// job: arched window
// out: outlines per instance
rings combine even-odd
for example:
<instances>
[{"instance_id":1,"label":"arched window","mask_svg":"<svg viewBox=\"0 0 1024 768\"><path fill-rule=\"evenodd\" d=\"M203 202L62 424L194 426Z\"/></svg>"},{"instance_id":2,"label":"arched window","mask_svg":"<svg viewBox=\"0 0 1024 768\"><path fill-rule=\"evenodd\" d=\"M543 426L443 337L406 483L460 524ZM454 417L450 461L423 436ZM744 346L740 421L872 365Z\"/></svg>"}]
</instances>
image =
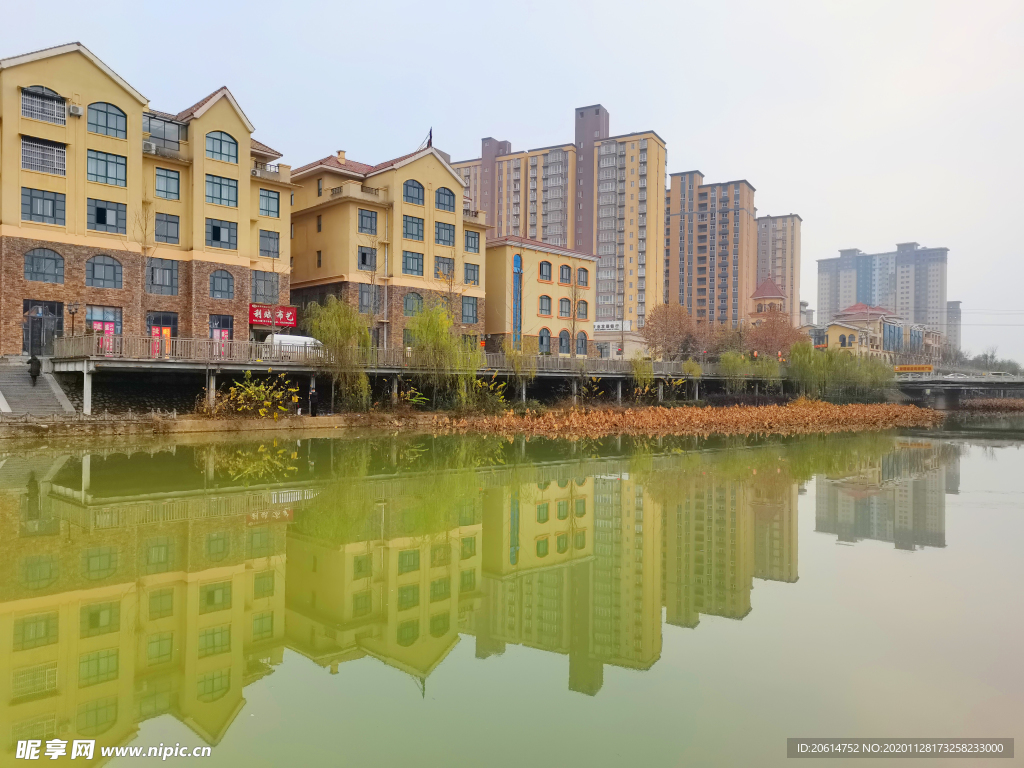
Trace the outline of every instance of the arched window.
<instances>
[{"instance_id":1,"label":"arched window","mask_svg":"<svg viewBox=\"0 0 1024 768\"><path fill-rule=\"evenodd\" d=\"M572 271L571 267L568 265L560 265L560 271L559 282L563 284L567 284L571 283Z\"/></svg>"},{"instance_id":2,"label":"arched window","mask_svg":"<svg viewBox=\"0 0 1024 768\"><path fill-rule=\"evenodd\" d=\"M413 644L419 638L419 620L404 622L397 627L397 641L400 646L407 647Z\"/></svg>"},{"instance_id":3,"label":"arched window","mask_svg":"<svg viewBox=\"0 0 1024 768\"><path fill-rule=\"evenodd\" d=\"M83 576L91 581L106 578L116 573L118 565L118 550L113 547L95 547L84 551L82 557Z\"/></svg>"},{"instance_id":4,"label":"arched window","mask_svg":"<svg viewBox=\"0 0 1024 768\"><path fill-rule=\"evenodd\" d=\"M840 348L841 347L845 347L846 345L846 335L842 333L839 337Z\"/></svg>"},{"instance_id":5,"label":"arched window","mask_svg":"<svg viewBox=\"0 0 1024 768\"><path fill-rule=\"evenodd\" d=\"M570 333L566 330L562 330L559 335L559 354L568 354L570 351Z\"/></svg>"},{"instance_id":6,"label":"arched window","mask_svg":"<svg viewBox=\"0 0 1024 768\"><path fill-rule=\"evenodd\" d=\"M446 613L442 613L431 616L430 621L430 631L432 636L436 638L442 637L449 631L450 625L450 614Z\"/></svg>"},{"instance_id":7,"label":"arched window","mask_svg":"<svg viewBox=\"0 0 1024 768\"><path fill-rule=\"evenodd\" d=\"M571 310L571 304L570 300L566 298L562 298L559 302L559 316L564 318L570 316Z\"/></svg>"},{"instance_id":8,"label":"arched window","mask_svg":"<svg viewBox=\"0 0 1024 768\"><path fill-rule=\"evenodd\" d=\"M577 334L576 345L576 354L578 355L587 356L588 339L586 333L581 331Z\"/></svg>"},{"instance_id":9,"label":"arched window","mask_svg":"<svg viewBox=\"0 0 1024 768\"><path fill-rule=\"evenodd\" d=\"M587 319L588 313L588 303L585 301L579 301L577 304L577 319Z\"/></svg>"},{"instance_id":10,"label":"arched window","mask_svg":"<svg viewBox=\"0 0 1024 768\"><path fill-rule=\"evenodd\" d=\"M403 195L404 202L420 205L424 205L424 186L417 181L411 179L404 182Z\"/></svg>"},{"instance_id":11,"label":"arched window","mask_svg":"<svg viewBox=\"0 0 1024 768\"><path fill-rule=\"evenodd\" d=\"M549 330L545 328L542 328L539 333L539 353L544 354L550 353L551 349L551 335Z\"/></svg>"},{"instance_id":12,"label":"arched window","mask_svg":"<svg viewBox=\"0 0 1024 768\"><path fill-rule=\"evenodd\" d=\"M45 248L37 248L26 252L24 259L24 279L28 281L62 284L64 283L64 261L62 256L55 252Z\"/></svg>"},{"instance_id":13,"label":"arched window","mask_svg":"<svg viewBox=\"0 0 1024 768\"><path fill-rule=\"evenodd\" d=\"M404 297L404 315L408 317L412 317L421 313L423 309L423 298L419 293L411 292Z\"/></svg>"},{"instance_id":14,"label":"arched window","mask_svg":"<svg viewBox=\"0 0 1024 768\"><path fill-rule=\"evenodd\" d=\"M218 700L224 696L230 689L230 667L202 674L197 679L197 699L203 703L207 703Z\"/></svg>"},{"instance_id":15,"label":"arched window","mask_svg":"<svg viewBox=\"0 0 1024 768\"><path fill-rule=\"evenodd\" d=\"M546 295L541 295L539 302L539 314L544 315L551 316L551 298Z\"/></svg>"},{"instance_id":16,"label":"arched window","mask_svg":"<svg viewBox=\"0 0 1024 768\"><path fill-rule=\"evenodd\" d=\"M455 195L451 190L445 187L437 188L435 196L436 205L436 209L455 212Z\"/></svg>"},{"instance_id":17,"label":"arched window","mask_svg":"<svg viewBox=\"0 0 1024 768\"><path fill-rule=\"evenodd\" d=\"M758 304L757 307L757 312L760 313L764 311L763 304Z\"/></svg>"},{"instance_id":18,"label":"arched window","mask_svg":"<svg viewBox=\"0 0 1024 768\"><path fill-rule=\"evenodd\" d=\"M582 287L588 286L589 274L588 270L584 268L579 268L577 271L577 284Z\"/></svg>"},{"instance_id":19,"label":"arched window","mask_svg":"<svg viewBox=\"0 0 1024 768\"><path fill-rule=\"evenodd\" d=\"M88 105L87 130L92 133L101 134L123 139L127 138L126 114L120 109L112 104L100 102Z\"/></svg>"},{"instance_id":20,"label":"arched window","mask_svg":"<svg viewBox=\"0 0 1024 768\"><path fill-rule=\"evenodd\" d=\"M101 288L119 289L123 288L122 271L122 266L119 261L108 255L98 255L86 261L86 285Z\"/></svg>"},{"instance_id":21,"label":"arched window","mask_svg":"<svg viewBox=\"0 0 1024 768\"><path fill-rule=\"evenodd\" d=\"M539 280L551 281L552 277L551 266L550 262L542 261L539 266Z\"/></svg>"},{"instance_id":22,"label":"arched window","mask_svg":"<svg viewBox=\"0 0 1024 768\"><path fill-rule=\"evenodd\" d=\"M538 557L544 557L548 554L549 548L549 542L548 538L541 538L536 543L536 553Z\"/></svg>"},{"instance_id":23,"label":"arched window","mask_svg":"<svg viewBox=\"0 0 1024 768\"><path fill-rule=\"evenodd\" d=\"M209 158L237 164L238 162L238 144L234 138L225 132L219 131L215 131L207 134L206 139L206 156Z\"/></svg>"},{"instance_id":24,"label":"arched window","mask_svg":"<svg viewBox=\"0 0 1024 768\"><path fill-rule=\"evenodd\" d=\"M234 299L234 279L231 273L225 270L216 270L210 274L210 297L216 299Z\"/></svg>"}]
</instances>

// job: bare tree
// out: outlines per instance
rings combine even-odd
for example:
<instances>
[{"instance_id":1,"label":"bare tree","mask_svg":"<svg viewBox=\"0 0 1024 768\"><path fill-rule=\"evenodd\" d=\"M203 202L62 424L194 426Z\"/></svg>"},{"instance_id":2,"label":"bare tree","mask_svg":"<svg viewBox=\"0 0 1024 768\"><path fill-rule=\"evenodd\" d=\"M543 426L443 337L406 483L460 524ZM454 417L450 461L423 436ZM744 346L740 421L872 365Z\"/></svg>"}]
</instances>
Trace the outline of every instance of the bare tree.
<instances>
[{"instance_id":1,"label":"bare tree","mask_svg":"<svg viewBox=\"0 0 1024 768\"><path fill-rule=\"evenodd\" d=\"M360 236L365 243L364 247L370 250L365 259L362 253L359 254L359 270L367 273L370 293L369 318L368 329L375 346L387 347L387 306L389 298L387 294L387 277L381 264L379 246L381 241L377 235L364 235Z\"/></svg>"},{"instance_id":2,"label":"bare tree","mask_svg":"<svg viewBox=\"0 0 1024 768\"><path fill-rule=\"evenodd\" d=\"M669 361L681 360L692 351L696 343L696 331L694 323L689 313L684 306L676 304L669 305L665 304L656 307L648 314L640 334L653 356Z\"/></svg>"}]
</instances>

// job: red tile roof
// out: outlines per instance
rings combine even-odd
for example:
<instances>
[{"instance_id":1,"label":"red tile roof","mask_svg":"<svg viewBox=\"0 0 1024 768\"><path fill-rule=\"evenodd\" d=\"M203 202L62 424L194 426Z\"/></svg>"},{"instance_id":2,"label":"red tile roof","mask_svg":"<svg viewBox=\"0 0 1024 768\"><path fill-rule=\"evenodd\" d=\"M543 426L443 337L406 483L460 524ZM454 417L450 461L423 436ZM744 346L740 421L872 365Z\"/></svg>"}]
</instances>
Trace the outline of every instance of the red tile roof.
<instances>
[{"instance_id":1,"label":"red tile roof","mask_svg":"<svg viewBox=\"0 0 1024 768\"><path fill-rule=\"evenodd\" d=\"M332 155L307 164L295 169L292 173L293 177L305 171L319 166L323 166L340 171L364 176L373 170L373 166L349 160L340 161L336 155Z\"/></svg>"},{"instance_id":2,"label":"red tile roof","mask_svg":"<svg viewBox=\"0 0 1024 768\"><path fill-rule=\"evenodd\" d=\"M254 139L251 139L251 150L261 154L271 156L278 158L282 157L282 154L262 143Z\"/></svg>"},{"instance_id":3,"label":"red tile roof","mask_svg":"<svg viewBox=\"0 0 1024 768\"><path fill-rule=\"evenodd\" d=\"M226 86L222 86L195 104L183 111L177 114L174 119L178 121L183 122L190 120L199 109L219 94L228 90Z\"/></svg>"},{"instance_id":4,"label":"red tile roof","mask_svg":"<svg viewBox=\"0 0 1024 768\"><path fill-rule=\"evenodd\" d=\"M891 310L878 306L871 306L864 303L860 302L838 312L834 316L863 313L886 314L894 314Z\"/></svg>"},{"instance_id":5,"label":"red tile roof","mask_svg":"<svg viewBox=\"0 0 1024 768\"><path fill-rule=\"evenodd\" d=\"M786 298L786 294L782 290L774 281L770 276L764 280L756 289L750 298L754 299L767 298Z\"/></svg>"}]
</instances>

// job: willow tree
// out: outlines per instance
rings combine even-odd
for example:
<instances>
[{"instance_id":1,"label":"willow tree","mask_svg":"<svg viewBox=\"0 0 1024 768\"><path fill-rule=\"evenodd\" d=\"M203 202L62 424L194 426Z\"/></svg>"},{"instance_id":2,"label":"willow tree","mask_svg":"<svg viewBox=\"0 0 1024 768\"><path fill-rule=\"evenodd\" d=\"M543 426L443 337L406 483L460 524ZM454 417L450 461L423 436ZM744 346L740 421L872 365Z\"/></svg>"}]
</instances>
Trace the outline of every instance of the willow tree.
<instances>
[{"instance_id":1,"label":"willow tree","mask_svg":"<svg viewBox=\"0 0 1024 768\"><path fill-rule=\"evenodd\" d=\"M456 335L452 315L444 301L429 304L406 324L413 338L414 365L417 371L413 376L431 390L432 403L436 408L439 396L460 407L467 405L470 399L477 371L482 363L481 351L471 340L463 339Z\"/></svg>"},{"instance_id":2,"label":"willow tree","mask_svg":"<svg viewBox=\"0 0 1024 768\"><path fill-rule=\"evenodd\" d=\"M333 412L335 390L340 391L344 404L357 409L366 409L370 402L369 380L363 368L363 360L370 345L370 334L364 318L350 305L332 295L327 297L324 304L312 303L305 307L303 326L309 335L317 339L323 346L325 354L319 360L318 368L326 371L332 379L331 402Z\"/></svg>"},{"instance_id":3,"label":"willow tree","mask_svg":"<svg viewBox=\"0 0 1024 768\"><path fill-rule=\"evenodd\" d=\"M537 376L537 357L539 353L537 337L522 337L518 345L514 342L512 334L506 334L502 343L505 363L511 372L511 377L515 384L521 400L525 403L527 386Z\"/></svg>"}]
</instances>

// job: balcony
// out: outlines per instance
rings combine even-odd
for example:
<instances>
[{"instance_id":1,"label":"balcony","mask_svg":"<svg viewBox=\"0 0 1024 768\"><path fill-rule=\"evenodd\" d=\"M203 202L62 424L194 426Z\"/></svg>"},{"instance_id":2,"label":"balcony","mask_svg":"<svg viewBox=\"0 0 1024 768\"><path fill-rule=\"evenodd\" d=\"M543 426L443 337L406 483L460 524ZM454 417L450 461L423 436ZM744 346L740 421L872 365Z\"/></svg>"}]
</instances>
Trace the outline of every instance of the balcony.
<instances>
[{"instance_id":1,"label":"balcony","mask_svg":"<svg viewBox=\"0 0 1024 768\"><path fill-rule=\"evenodd\" d=\"M463 221L466 223L482 226L486 226L486 214L484 211L467 209L463 209Z\"/></svg>"},{"instance_id":2,"label":"balcony","mask_svg":"<svg viewBox=\"0 0 1024 768\"><path fill-rule=\"evenodd\" d=\"M185 154L181 151L179 142L168 142L164 143L164 140L158 140L154 141L144 136L143 143L143 153L152 155L185 163L189 162Z\"/></svg>"},{"instance_id":3,"label":"balcony","mask_svg":"<svg viewBox=\"0 0 1024 768\"><path fill-rule=\"evenodd\" d=\"M357 182L349 182L337 187L332 188L330 192L330 200L343 199L347 199L384 205L390 205L390 201L387 200L386 189L382 192L380 188L375 188L362 185Z\"/></svg>"}]
</instances>

